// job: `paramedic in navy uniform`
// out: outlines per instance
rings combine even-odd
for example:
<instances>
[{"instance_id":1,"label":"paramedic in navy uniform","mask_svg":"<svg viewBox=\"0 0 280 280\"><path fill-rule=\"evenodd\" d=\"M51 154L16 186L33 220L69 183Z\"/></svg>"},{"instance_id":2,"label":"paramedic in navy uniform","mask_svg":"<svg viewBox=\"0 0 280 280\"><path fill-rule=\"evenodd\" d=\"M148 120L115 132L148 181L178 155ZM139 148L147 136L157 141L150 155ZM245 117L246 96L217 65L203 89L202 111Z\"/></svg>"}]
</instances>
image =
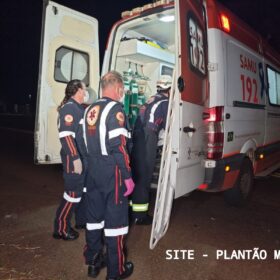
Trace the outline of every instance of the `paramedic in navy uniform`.
<instances>
[{"instance_id":1,"label":"paramedic in navy uniform","mask_svg":"<svg viewBox=\"0 0 280 280\"><path fill-rule=\"evenodd\" d=\"M106 261L107 263L107 279L111 280L118 279L124 279L130 276L133 271L133 266L132 262L126 262L124 254L124 238L128 232L128 200L127 196L133 192L134 185L129 164L129 159L126 147L126 142L129 135L126 125L126 118L120 101L124 98L124 87L122 77L118 72L110 71L102 77L101 81L102 97L86 109L84 120L84 127L85 141L88 153L88 161L89 165L88 172L86 200L87 210L86 243L84 254L86 263L88 266L88 276L92 277L96 277L105 264L103 249L102 237L104 232L107 251Z\"/></svg>"},{"instance_id":2,"label":"paramedic in navy uniform","mask_svg":"<svg viewBox=\"0 0 280 280\"><path fill-rule=\"evenodd\" d=\"M84 142L82 131L82 124L84 112L84 107L80 104L88 102L88 94L84 83L79 80L71 80L67 85L65 91L65 96L58 109L58 123L59 137L61 144L61 156L63 167L64 189L63 198L60 205L57 210L54 225L54 231L53 236L55 239L74 240L79 237L79 233L71 227L71 219L74 209L75 211L76 227L78 228L83 226L86 222L84 206L83 207L84 201L80 202L82 197L86 172L86 148Z\"/></svg>"},{"instance_id":3,"label":"paramedic in navy uniform","mask_svg":"<svg viewBox=\"0 0 280 280\"><path fill-rule=\"evenodd\" d=\"M140 107L140 111L135 124L132 138L133 146L131 156L132 171L135 184L135 188L131 198L132 198L131 204L132 208L132 222L138 225L148 225L152 223L152 217L148 215L149 200L150 186L155 165L157 150L157 148L163 146L163 141L166 123L167 112L168 110L169 97L172 81L171 77L168 75L162 75L157 82L157 94L149 98L147 102L142 106Z\"/></svg>"}]
</instances>

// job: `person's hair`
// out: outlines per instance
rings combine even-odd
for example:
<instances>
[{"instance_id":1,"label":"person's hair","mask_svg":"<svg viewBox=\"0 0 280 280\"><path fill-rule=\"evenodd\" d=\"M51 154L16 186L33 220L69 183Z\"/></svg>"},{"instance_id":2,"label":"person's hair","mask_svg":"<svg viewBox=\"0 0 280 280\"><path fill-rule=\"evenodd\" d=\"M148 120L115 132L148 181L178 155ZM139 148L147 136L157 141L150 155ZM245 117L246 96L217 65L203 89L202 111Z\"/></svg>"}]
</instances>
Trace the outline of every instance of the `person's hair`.
<instances>
[{"instance_id":1,"label":"person's hair","mask_svg":"<svg viewBox=\"0 0 280 280\"><path fill-rule=\"evenodd\" d=\"M65 94L64 98L61 103L58 107L57 110L59 111L62 106L73 96L75 95L78 90L83 88L83 82L81 80L75 79L70 81L69 81L65 89Z\"/></svg>"},{"instance_id":2,"label":"person's hair","mask_svg":"<svg viewBox=\"0 0 280 280\"><path fill-rule=\"evenodd\" d=\"M104 75L101 79L100 85L102 90L110 86L114 86L116 83L120 83L123 84L123 80L122 76L119 72L115 71L110 71Z\"/></svg>"}]
</instances>

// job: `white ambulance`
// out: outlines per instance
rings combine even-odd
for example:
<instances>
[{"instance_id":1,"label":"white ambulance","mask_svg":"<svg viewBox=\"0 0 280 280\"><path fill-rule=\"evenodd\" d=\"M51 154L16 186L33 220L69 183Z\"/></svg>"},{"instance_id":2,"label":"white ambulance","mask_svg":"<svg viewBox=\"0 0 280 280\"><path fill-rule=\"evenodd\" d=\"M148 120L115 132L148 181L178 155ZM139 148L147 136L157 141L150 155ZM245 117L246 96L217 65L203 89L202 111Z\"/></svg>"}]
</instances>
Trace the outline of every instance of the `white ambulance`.
<instances>
[{"instance_id":1,"label":"white ambulance","mask_svg":"<svg viewBox=\"0 0 280 280\"><path fill-rule=\"evenodd\" d=\"M226 200L234 204L241 203L250 193L254 176L266 175L280 167L280 56L253 30L229 11L214 0L179 0L173 1L163 0L122 13L122 19L113 26L107 44L102 71L116 70L123 74L126 79L127 91L143 101L155 92L157 79L163 74L173 75L172 93L170 97L166 131L162 156L150 245L153 249L168 227L173 199L184 195L196 189L212 192L224 191ZM35 162L40 163L60 163L60 147L57 128L57 108L63 97L66 83L73 78L81 79L87 84L93 102L99 95L99 57L98 24L95 19L49 1L44 8L44 24L42 30L41 55L35 134Z\"/></svg>"}]
</instances>

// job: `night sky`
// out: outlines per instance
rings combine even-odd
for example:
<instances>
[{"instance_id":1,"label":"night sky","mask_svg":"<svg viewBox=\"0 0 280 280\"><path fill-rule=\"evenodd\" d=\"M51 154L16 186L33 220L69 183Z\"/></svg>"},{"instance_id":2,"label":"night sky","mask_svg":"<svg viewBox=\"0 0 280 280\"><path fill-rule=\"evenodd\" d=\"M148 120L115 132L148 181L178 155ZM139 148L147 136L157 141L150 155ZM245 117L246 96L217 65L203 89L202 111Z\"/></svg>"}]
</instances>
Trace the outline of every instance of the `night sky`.
<instances>
[{"instance_id":1,"label":"night sky","mask_svg":"<svg viewBox=\"0 0 280 280\"><path fill-rule=\"evenodd\" d=\"M31 103L33 113L35 109L38 76L42 7L43 0L1 0L0 19L1 53L1 58L0 77L1 81L0 102L7 102L12 109L12 104L16 103L20 104ZM279 0L220 0L225 4L264 36L280 51L280 21L279 13L280 5ZM108 35L113 23L119 20L122 11L131 9L151 2L151 0L123 0L118 2L111 0L57 0L55 2L87 14L98 19L99 23L100 56L102 61L105 46ZM28 99L31 94L31 101Z\"/></svg>"}]
</instances>

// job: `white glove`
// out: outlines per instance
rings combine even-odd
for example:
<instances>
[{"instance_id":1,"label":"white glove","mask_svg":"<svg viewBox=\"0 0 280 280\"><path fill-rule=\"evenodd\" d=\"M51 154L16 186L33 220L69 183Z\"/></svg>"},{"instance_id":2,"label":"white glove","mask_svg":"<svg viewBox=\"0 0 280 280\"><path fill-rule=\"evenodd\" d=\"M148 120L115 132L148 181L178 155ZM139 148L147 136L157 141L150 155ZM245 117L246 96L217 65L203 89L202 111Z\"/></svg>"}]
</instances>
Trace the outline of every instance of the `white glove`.
<instances>
[{"instance_id":1,"label":"white glove","mask_svg":"<svg viewBox=\"0 0 280 280\"><path fill-rule=\"evenodd\" d=\"M82 163L80 159L77 159L73 161L74 169L74 173L79 174L79 176L82 172Z\"/></svg>"}]
</instances>

